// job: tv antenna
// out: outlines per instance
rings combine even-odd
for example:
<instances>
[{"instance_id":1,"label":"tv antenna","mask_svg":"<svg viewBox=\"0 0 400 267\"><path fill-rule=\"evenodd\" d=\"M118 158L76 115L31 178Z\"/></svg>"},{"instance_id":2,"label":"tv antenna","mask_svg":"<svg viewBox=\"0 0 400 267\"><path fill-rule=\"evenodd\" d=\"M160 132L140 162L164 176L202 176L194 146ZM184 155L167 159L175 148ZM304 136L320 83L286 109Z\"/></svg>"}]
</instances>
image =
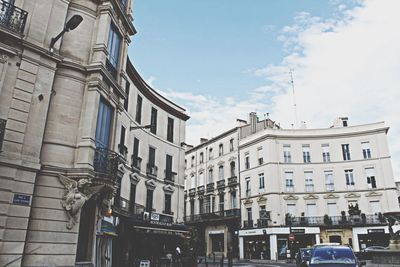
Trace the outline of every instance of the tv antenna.
<instances>
[{"instance_id":1,"label":"tv antenna","mask_svg":"<svg viewBox=\"0 0 400 267\"><path fill-rule=\"evenodd\" d=\"M295 95L295 89L293 75L293 69L290 69L289 71L291 80L290 81L292 89L293 99L293 105L295 121L294 124L295 128L299 127L298 126L298 120L297 107Z\"/></svg>"}]
</instances>

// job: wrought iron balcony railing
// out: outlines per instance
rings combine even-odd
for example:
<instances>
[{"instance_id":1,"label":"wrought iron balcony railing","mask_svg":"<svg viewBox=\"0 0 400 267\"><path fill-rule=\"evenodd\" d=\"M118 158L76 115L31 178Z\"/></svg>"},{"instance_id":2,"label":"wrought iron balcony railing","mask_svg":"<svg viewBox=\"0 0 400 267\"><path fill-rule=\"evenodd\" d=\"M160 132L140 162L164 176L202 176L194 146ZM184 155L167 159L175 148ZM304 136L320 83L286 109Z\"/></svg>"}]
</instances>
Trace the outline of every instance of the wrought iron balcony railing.
<instances>
[{"instance_id":1,"label":"wrought iron balcony railing","mask_svg":"<svg viewBox=\"0 0 400 267\"><path fill-rule=\"evenodd\" d=\"M147 175L157 177L158 169L158 167L150 163L149 164L148 162L146 171Z\"/></svg>"},{"instance_id":2,"label":"wrought iron balcony railing","mask_svg":"<svg viewBox=\"0 0 400 267\"><path fill-rule=\"evenodd\" d=\"M174 183L175 181L175 180L177 173L175 172L170 171L172 170L165 170L165 177L164 181L167 183Z\"/></svg>"},{"instance_id":3,"label":"wrought iron balcony railing","mask_svg":"<svg viewBox=\"0 0 400 267\"><path fill-rule=\"evenodd\" d=\"M25 26L28 13L26 11L14 6L14 5L6 1L2 0L0 0L0 26L2 26L14 32L21 34L23 34Z\"/></svg>"},{"instance_id":4,"label":"wrought iron balcony railing","mask_svg":"<svg viewBox=\"0 0 400 267\"><path fill-rule=\"evenodd\" d=\"M233 176L229 178L228 179L228 184L229 186L238 184L237 177L238 176Z\"/></svg>"},{"instance_id":5,"label":"wrought iron balcony railing","mask_svg":"<svg viewBox=\"0 0 400 267\"><path fill-rule=\"evenodd\" d=\"M350 216L328 216L306 217L293 217L287 218L285 224L288 226L323 226L327 227L332 226L353 226L358 225L356 226L371 225L386 225L387 223L386 219L383 216L371 215L360 216L356 215Z\"/></svg>"},{"instance_id":6,"label":"wrought iron balcony railing","mask_svg":"<svg viewBox=\"0 0 400 267\"><path fill-rule=\"evenodd\" d=\"M131 167L135 170L140 172L141 168L141 166L142 158L138 157L139 156L132 155L131 158Z\"/></svg>"},{"instance_id":7,"label":"wrought iron balcony railing","mask_svg":"<svg viewBox=\"0 0 400 267\"><path fill-rule=\"evenodd\" d=\"M128 148L123 144L119 144L118 147L119 152L121 156L125 159L127 158L128 150Z\"/></svg>"},{"instance_id":8,"label":"wrought iron balcony railing","mask_svg":"<svg viewBox=\"0 0 400 267\"><path fill-rule=\"evenodd\" d=\"M141 218L145 208L144 206L139 204L130 202L130 200L120 197L116 197L114 200L113 210L114 210L126 216L130 217Z\"/></svg>"},{"instance_id":9,"label":"wrought iron balcony railing","mask_svg":"<svg viewBox=\"0 0 400 267\"><path fill-rule=\"evenodd\" d=\"M117 176L119 163L122 162L118 153L108 149L100 147L95 148L94 161L93 163L95 172L99 174L104 178L108 180L115 180Z\"/></svg>"},{"instance_id":10,"label":"wrought iron balcony railing","mask_svg":"<svg viewBox=\"0 0 400 267\"><path fill-rule=\"evenodd\" d=\"M111 74L114 79L117 79L117 70L108 58L106 60L106 67L107 71Z\"/></svg>"},{"instance_id":11,"label":"wrought iron balcony railing","mask_svg":"<svg viewBox=\"0 0 400 267\"><path fill-rule=\"evenodd\" d=\"M254 228L254 224L253 220L247 220L243 221L243 228Z\"/></svg>"},{"instance_id":12,"label":"wrought iron balcony railing","mask_svg":"<svg viewBox=\"0 0 400 267\"><path fill-rule=\"evenodd\" d=\"M206 191L209 192L213 192L214 191L214 187L215 185L213 181L212 183L208 183L206 186Z\"/></svg>"},{"instance_id":13,"label":"wrought iron balcony railing","mask_svg":"<svg viewBox=\"0 0 400 267\"><path fill-rule=\"evenodd\" d=\"M195 197L196 189L195 188L191 188L190 190L189 188L189 196L193 197L194 195Z\"/></svg>"},{"instance_id":14,"label":"wrought iron balcony railing","mask_svg":"<svg viewBox=\"0 0 400 267\"><path fill-rule=\"evenodd\" d=\"M197 214L190 215L185 217L185 222L190 223L201 222L217 220L226 219L239 218L240 216L240 209L232 209L228 210L225 210L212 212Z\"/></svg>"},{"instance_id":15,"label":"wrought iron balcony railing","mask_svg":"<svg viewBox=\"0 0 400 267\"><path fill-rule=\"evenodd\" d=\"M268 227L268 220L266 219L258 219L257 222L257 227L261 228L264 227Z\"/></svg>"},{"instance_id":16,"label":"wrought iron balcony railing","mask_svg":"<svg viewBox=\"0 0 400 267\"><path fill-rule=\"evenodd\" d=\"M225 186L225 180L220 180L218 181L217 182L217 187L218 189L226 187Z\"/></svg>"},{"instance_id":17,"label":"wrought iron balcony railing","mask_svg":"<svg viewBox=\"0 0 400 267\"><path fill-rule=\"evenodd\" d=\"M205 186L203 185L199 186L198 185L197 190L198 194L203 194L205 190Z\"/></svg>"}]
</instances>

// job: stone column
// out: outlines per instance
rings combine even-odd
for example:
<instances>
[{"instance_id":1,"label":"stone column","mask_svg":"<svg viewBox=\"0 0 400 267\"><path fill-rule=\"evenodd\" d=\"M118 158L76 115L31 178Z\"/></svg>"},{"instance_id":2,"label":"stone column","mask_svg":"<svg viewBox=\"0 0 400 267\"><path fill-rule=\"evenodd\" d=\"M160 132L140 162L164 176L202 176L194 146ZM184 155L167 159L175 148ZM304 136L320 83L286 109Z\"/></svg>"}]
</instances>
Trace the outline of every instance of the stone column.
<instances>
[{"instance_id":1,"label":"stone column","mask_svg":"<svg viewBox=\"0 0 400 267\"><path fill-rule=\"evenodd\" d=\"M244 257L244 239L241 235L239 238L239 255L240 259L243 259Z\"/></svg>"},{"instance_id":2,"label":"stone column","mask_svg":"<svg viewBox=\"0 0 400 267\"><path fill-rule=\"evenodd\" d=\"M271 260L277 260L277 254L278 250L277 245L277 235L270 235L270 246Z\"/></svg>"}]
</instances>

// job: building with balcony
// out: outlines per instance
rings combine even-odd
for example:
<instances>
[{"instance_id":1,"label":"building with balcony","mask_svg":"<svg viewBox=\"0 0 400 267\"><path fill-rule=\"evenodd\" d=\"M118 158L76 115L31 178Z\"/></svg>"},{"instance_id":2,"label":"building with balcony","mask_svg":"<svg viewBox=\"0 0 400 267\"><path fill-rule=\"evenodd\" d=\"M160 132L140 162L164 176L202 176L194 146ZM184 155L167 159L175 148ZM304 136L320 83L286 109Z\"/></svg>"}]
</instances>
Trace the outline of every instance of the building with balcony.
<instances>
[{"instance_id":1,"label":"building with balcony","mask_svg":"<svg viewBox=\"0 0 400 267\"><path fill-rule=\"evenodd\" d=\"M240 218L239 195L238 164L238 143L237 128L234 128L210 140L202 139L200 145L187 149L185 158L186 162L185 179L185 223L197 230L197 234L199 238L198 251L199 255L208 255L227 256L228 250L232 250L232 254L237 254L238 242L237 235L234 234L239 228Z\"/></svg>"},{"instance_id":2,"label":"building with balcony","mask_svg":"<svg viewBox=\"0 0 400 267\"><path fill-rule=\"evenodd\" d=\"M8 0L0 2L0 205L0 266L110 266L124 260L121 253L130 251L129 247L120 248L125 236L120 234L131 234L131 230L139 235L145 231L155 237L157 233L168 233L174 236L182 227L178 223L183 221L183 210L178 203L183 201L184 150L181 146L185 136L185 122L188 118L183 109L163 98L146 85L134 69L127 56L130 37L136 33L132 20L131 0L106 0L98 1L84 0L50 1ZM77 28L64 34L50 50L51 39L59 34L68 20L76 14L84 18ZM152 124L150 131L139 126ZM131 126L140 128L130 132ZM126 257L133 254L125 253Z\"/></svg>"},{"instance_id":3,"label":"building with balcony","mask_svg":"<svg viewBox=\"0 0 400 267\"><path fill-rule=\"evenodd\" d=\"M256 114L252 113L247 125L240 128L239 155L240 160L241 206L242 228L239 233L240 258L286 259L286 249L294 251L298 248L310 246L322 242L335 242L352 246L355 251L374 245L387 245L389 240L388 225L381 213L398 210L397 195L386 136L389 129L383 122L354 126L349 126L347 118L341 118L332 127L324 129L292 129L286 130L279 127L266 127L267 123L258 119ZM293 235L294 241L289 240L289 235Z\"/></svg>"}]
</instances>

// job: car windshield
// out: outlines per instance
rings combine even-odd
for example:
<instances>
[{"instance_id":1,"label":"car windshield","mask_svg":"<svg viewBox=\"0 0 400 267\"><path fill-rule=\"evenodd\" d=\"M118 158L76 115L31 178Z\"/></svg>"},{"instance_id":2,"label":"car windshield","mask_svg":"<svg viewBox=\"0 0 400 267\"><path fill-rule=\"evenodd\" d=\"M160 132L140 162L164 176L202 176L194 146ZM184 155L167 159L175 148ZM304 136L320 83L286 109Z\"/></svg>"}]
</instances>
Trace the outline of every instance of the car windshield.
<instances>
[{"instance_id":1,"label":"car windshield","mask_svg":"<svg viewBox=\"0 0 400 267\"><path fill-rule=\"evenodd\" d=\"M350 248L344 247L319 247L315 248L311 259L311 264L324 264L328 263L335 264L355 264L356 260Z\"/></svg>"},{"instance_id":2,"label":"car windshield","mask_svg":"<svg viewBox=\"0 0 400 267\"><path fill-rule=\"evenodd\" d=\"M308 259L311 255L310 256L311 249L303 249L305 250L301 250L301 254L302 258L307 258L308 256Z\"/></svg>"}]
</instances>

